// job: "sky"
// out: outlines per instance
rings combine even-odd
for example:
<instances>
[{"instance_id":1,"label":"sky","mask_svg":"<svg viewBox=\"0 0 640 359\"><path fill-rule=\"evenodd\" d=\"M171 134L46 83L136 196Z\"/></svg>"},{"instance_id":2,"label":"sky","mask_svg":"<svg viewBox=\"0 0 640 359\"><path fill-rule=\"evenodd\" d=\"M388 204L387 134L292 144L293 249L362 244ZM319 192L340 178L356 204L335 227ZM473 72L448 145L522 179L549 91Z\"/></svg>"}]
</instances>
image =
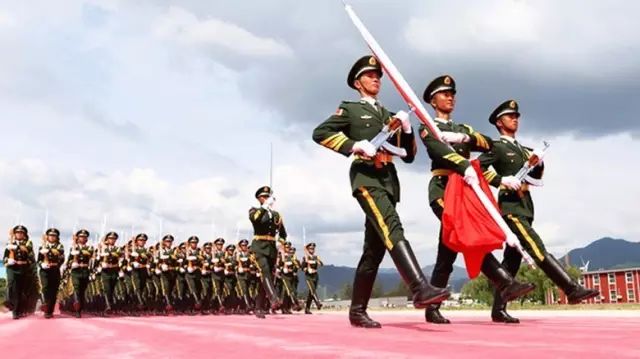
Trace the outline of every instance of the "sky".
<instances>
[{"instance_id":1,"label":"sky","mask_svg":"<svg viewBox=\"0 0 640 359\"><path fill-rule=\"evenodd\" d=\"M273 182L277 208L282 214L294 245L303 247L303 226L326 263L355 266L362 248L364 217L350 193L347 159L312 142L311 130L334 112L340 101L359 98L345 83L352 62L369 52L338 1L111 1L83 0L25 2L8 0L0 3L0 123L4 137L0 144L0 226L9 229L18 221L26 225L37 242L45 224L60 228L66 243L73 228L86 228L96 235L105 228L126 235L145 231L155 240L161 233L172 233L182 240L195 233L205 242L221 235L232 241L252 235L247 210L255 204L254 191L269 182L271 143L273 147ZM628 1L506 1L466 2L353 0L351 4L419 96L430 79L446 73L454 77L459 88L454 119L496 138L497 134L487 120L493 108L508 98L518 100L522 114L519 142L538 148L544 139L551 143L546 163L545 186L532 190L537 211L534 225L550 251L558 255L604 236L640 241L640 218L637 210L640 170L633 160L640 151L640 102L640 28L634 15L640 12L640 4ZM403 197L398 209L408 238L424 266L435 261L439 223L427 204L428 158L422 144L414 164L398 164ZM384 76L380 102L393 111L407 108ZM388 257L382 265L393 266Z\"/></svg>"}]
</instances>

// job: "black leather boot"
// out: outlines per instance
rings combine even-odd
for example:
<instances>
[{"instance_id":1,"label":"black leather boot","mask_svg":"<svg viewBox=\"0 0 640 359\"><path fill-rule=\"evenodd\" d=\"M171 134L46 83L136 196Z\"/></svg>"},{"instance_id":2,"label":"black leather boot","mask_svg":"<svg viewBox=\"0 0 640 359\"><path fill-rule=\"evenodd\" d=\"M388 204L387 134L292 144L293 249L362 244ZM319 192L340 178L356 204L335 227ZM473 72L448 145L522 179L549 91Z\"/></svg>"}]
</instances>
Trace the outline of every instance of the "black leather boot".
<instances>
[{"instance_id":1,"label":"black leather boot","mask_svg":"<svg viewBox=\"0 0 640 359\"><path fill-rule=\"evenodd\" d=\"M354 280L352 299L349 314L349 320L352 326L366 328L381 328L381 324L378 322L371 319L366 312L369 300L377 273L377 271L371 272L359 273L356 269L356 274Z\"/></svg>"},{"instance_id":2,"label":"black leather boot","mask_svg":"<svg viewBox=\"0 0 640 359\"><path fill-rule=\"evenodd\" d=\"M439 310L440 308L440 304L433 304L428 306L425 310L425 318L427 322L437 324L451 324L450 320L443 316ZM432 274L430 282L433 286L442 288L446 288L448 283L449 277L449 273L443 273L439 271L436 265Z\"/></svg>"},{"instance_id":3,"label":"black leather boot","mask_svg":"<svg viewBox=\"0 0 640 359\"><path fill-rule=\"evenodd\" d=\"M408 241L402 240L395 244L393 248L390 252L391 257L402 279L408 286L413 295L413 304L415 308L420 309L425 308L430 304L436 304L441 302L448 298L451 293L445 288L440 288L432 286L427 280L420 267Z\"/></svg>"},{"instance_id":4,"label":"black leather boot","mask_svg":"<svg viewBox=\"0 0 640 359\"><path fill-rule=\"evenodd\" d=\"M507 270L503 267L500 264L492 254L487 254L484 259L481 267L482 271L498 290L501 298L504 303L518 298L527 294L535 289L535 285L528 283L521 283L515 280Z\"/></svg>"},{"instance_id":5,"label":"black leather boot","mask_svg":"<svg viewBox=\"0 0 640 359\"><path fill-rule=\"evenodd\" d=\"M307 297L307 299L305 305L305 314L312 314L312 312L310 310L311 305L312 301L312 297L310 293Z\"/></svg>"},{"instance_id":6,"label":"black leather boot","mask_svg":"<svg viewBox=\"0 0 640 359\"><path fill-rule=\"evenodd\" d=\"M549 254L548 253L544 260L538 265L550 279L559 287L560 287L567 296L569 304L578 304L585 300L598 296L600 294L598 290L584 288L572 279L556 258Z\"/></svg>"},{"instance_id":7,"label":"black leather boot","mask_svg":"<svg viewBox=\"0 0 640 359\"><path fill-rule=\"evenodd\" d=\"M265 292L268 297L272 310L277 310L282 306L282 302L277 294L277 292L271 279L263 276L262 279L262 284Z\"/></svg>"},{"instance_id":8,"label":"black leather boot","mask_svg":"<svg viewBox=\"0 0 640 359\"><path fill-rule=\"evenodd\" d=\"M439 310L440 308L440 304L431 304L426 308L425 313L425 318L427 322L435 324L451 324L450 320L443 316Z\"/></svg>"},{"instance_id":9,"label":"black leather boot","mask_svg":"<svg viewBox=\"0 0 640 359\"><path fill-rule=\"evenodd\" d=\"M501 297L497 290L494 289L494 299L492 309L491 317L493 322L502 323L512 324L516 324L520 322L518 318L512 317L506 310L506 303L502 301Z\"/></svg>"}]
</instances>

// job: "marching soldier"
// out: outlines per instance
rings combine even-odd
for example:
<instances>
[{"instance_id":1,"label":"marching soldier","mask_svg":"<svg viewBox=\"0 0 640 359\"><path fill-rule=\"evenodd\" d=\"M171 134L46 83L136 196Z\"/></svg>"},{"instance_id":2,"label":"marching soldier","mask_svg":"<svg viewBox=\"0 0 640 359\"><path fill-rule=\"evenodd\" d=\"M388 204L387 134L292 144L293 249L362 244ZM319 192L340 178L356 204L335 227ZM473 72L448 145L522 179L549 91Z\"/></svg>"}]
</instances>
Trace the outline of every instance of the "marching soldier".
<instances>
[{"instance_id":1,"label":"marching soldier","mask_svg":"<svg viewBox=\"0 0 640 359\"><path fill-rule=\"evenodd\" d=\"M185 289L187 288L186 275L186 242L181 242L176 249L175 254L177 264L176 281L176 287L178 295L179 309L183 313L186 309L188 292Z\"/></svg>"},{"instance_id":2,"label":"marching soldier","mask_svg":"<svg viewBox=\"0 0 640 359\"><path fill-rule=\"evenodd\" d=\"M130 267L132 268L131 277L131 281L134 293L138 302L138 307L137 309L141 311L145 309L145 291L149 277L148 267L151 259L148 249L145 247L148 237L145 233L140 233L135 238L134 244L129 254L130 262Z\"/></svg>"},{"instance_id":3,"label":"marching soldier","mask_svg":"<svg viewBox=\"0 0 640 359\"><path fill-rule=\"evenodd\" d=\"M471 126L454 123L450 117L455 107L456 84L452 77L448 75L443 75L430 82L424 91L423 99L433 107L436 113L435 123L442 132L442 139L453 145L450 147L434 138L429 132L426 126L420 125L420 136L432 161L432 176L429 186L429 202L432 210L440 221L444 210L443 198L448 179L448 175L454 172L460 173L468 184L479 183L475 171L468 160L472 151L486 152L492 148L492 142L490 138L474 130ZM498 290L503 301L509 301L526 294L534 289L533 284L523 284L516 281L491 253L485 256L481 267L482 271ZM442 242L442 227L439 236L438 254L431 278L431 284L438 287L443 287L447 285L457 254ZM440 305L434 303L425 310L425 318L427 322L439 324L447 324L451 322L441 314L439 310Z\"/></svg>"},{"instance_id":4,"label":"marching soldier","mask_svg":"<svg viewBox=\"0 0 640 359\"><path fill-rule=\"evenodd\" d=\"M61 280L61 275L60 268L65 261L63 245L59 241L60 231L55 228L49 228L45 234L45 241L38 251L38 261L40 268L39 274L43 301L41 309L44 313L44 317L48 319L53 317L53 313L56 303L57 295Z\"/></svg>"},{"instance_id":5,"label":"marching soldier","mask_svg":"<svg viewBox=\"0 0 640 359\"><path fill-rule=\"evenodd\" d=\"M172 246L174 239L173 235L167 234L162 239L161 246L157 252L155 258L156 264L156 268L161 271L160 278L160 285L161 291L165 304L164 312L169 313L173 310L172 300L171 298L176 282L176 275L177 259Z\"/></svg>"},{"instance_id":6,"label":"marching soldier","mask_svg":"<svg viewBox=\"0 0 640 359\"><path fill-rule=\"evenodd\" d=\"M599 291L584 288L572 279L554 256L547 252L542 240L532 226L534 218L534 206L527 182L521 183L519 179L514 176L527 162L536 166L530 175L535 181L541 179L544 169L544 164L539 160L540 152L521 145L516 139L520 116L518 103L513 100L508 100L499 105L490 115L489 122L496 127L500 135L500 139L495 141L491 151L483 154L479 158L485 177L490 184L499 188L498 201L503 217L524 248L535 261L538 267L559 287L564 291L568 298L570 304L575 304L598 295ZM492 309L492 318L493 322L519 323L518 319L509 315L506 310L506 303L496 292ZM519 269L522 257L520 253L513 247L506 247L502 264L514 278Z\"/></svg>"},{"instance_id":7,"label":"marching soldier","mask_svg":"<svg viewBox=\"0 0 640 359\"><path fill-rule=\"evenodd\" d=\"M312 301L314 301L319 311L323 307L317 296L317 286L319 281L318 268L323 265L323 264L319 256L315 254L316 244L312 242L307 244L305 247L305 254L302 260L301 266L304 273L308 289L305 308L305 314L313 314L310 310Z\"/></svg>"},{"instance_id":8,"label":"marching soldier","mask_svg":"<svg viewBox=\"0 0 640 359\"><path fill-rule=\"evenodd\" d=\"M200 295L201 289L201 277L202 255L200 249L198 246L199 238L196 236L191 236L188 240L188 246L186 252L186 281L189 292L194 300L194 304L193 308L197 311L201 310L202 304Z\"/></svg>"},{"instance_id":9,"label":"marching soldier","mask_svg":"<svg viewBox=\"0 0 640 359\"><path fill-rule=\"evenodd\" d=\"M237 265L236 268L236 273L238 293L238 297L242 299L244 307L244 312L248 314L251 310L252 306L249 297L249 290L248 281L250 269L250 264L251 264L248 247L249 241L243 238L238 245L239 249L236 253L235 261Z\"/></svg>"},{"instance_id":10,"label":"marching soldier","mask_svg":"<svg viewBox=\"0 0 640 359\"><path fill-rule=\"evenodd\" d=\"M261 273L261 285L256 298L255 308L255 315L259 318L265 318L264 311L264 304L267 296L272 309L277 309L281 304L279 299L272 279L277 258L276 237L282 243L286 240L287 234L282 217L279 213L272 208L275 201L270 186L263 186L256 191L255 196L260 203L260 207L252 207L249 211L249 218L253 226L254 232L254 236L251 245L251 249L255 254L259 272Z\"/></svg>"},{"instance_id":11,"label":"marching soldier","mask_svg":"<svg viewBox=\"0 0 640 359\"><path fill-rule=\"evenodd\" d=\"M389 252L402 278L408 285L413 295L413 303L416 308L425 308L428 304L441 302L450 295L446 289L432 286L424 275L409 243L405 237L403 228L395 206L400 200L400 186L392 155L385 149L378 149L370 142L389 122L396 126L400 121L401 129L384 145L397 144L407 151L407 155L401 159L407 163L413 162L417 149L408 114L404 112L394 115L381 105L377 99L381 84L382 70L380 64L374 56L364 56L355 62L347 77L347 85L357 91L362 99L354 102L345 101L340 104L338 110L313 131L313 140L321 145L346 156L354 155L350 171L352 192L366 216L364 248L354 279L352 300L349 316L352 326L371 328L381 328L380 324L369 317L366 310L380 263L384 256L385 250Z\"/></svg>"},{"instance_id":12,"label":"marching soldier","mask_svg":"<svg viewBox=\"0 0 640 359\"><path fill-rule=\"evenodd\" d=\"M203 244L202 255L201 278L202 288L203 312L208 314L212 307L212 301L213 289L212 276L213 266L212 261L213 257L212 248L213 245L212 242L206 242Z\"/></svg>"},{"instance_id":13,"label":"marching soldier","mask_svg":"<svg viewBox=\"0 0 640 359\"><path fill-rule=\"evenodd\" d=\"M236 277L236 265L237 265L234 254L236 248L234 244L230 244L225 248L224 265L225 265L224 272L224 287L225 297L224 302L225 314L230 314L237 308Z\"/></svg>"},{"instance_id":14,"label":"marching soldier","mask_svg":"<svg viewBox=\"0 0 640 359\"><path fill-rule=\"evenodd\" d=\"M90 234L87 229L81 229L74 234L72 242L72 246L68 257L67 262L71 269L71 276L73 287L73 308L76 318L81 318L81 313L85 306L85 299L87 287L88 287L90 274L89 265L94 255L94 248L86 243Z\"/></svg>"},{"instance_id":15,"label":"marching soldier","mask_svg":"<svg viewBox=\"0 0 640 359\"><path fill-rule=\"evenodd\" d=\"M299 307L298 311L302 310L302 306L299 306L298 297L299 276L298 275L301 268L301 264L297 257L296 250L296 248L292 245L290 250L294 264L293 269L292 287L293 293L294 298L296 298L296 303Z\"/></svg>"},{"instance_id":16,"label":"marching soldier","mask_svg":"<svg viewBox=\"0 0 640 359\"><path fill-rule=\"evenodd\" d=\"M124 254L121 247L116 246L116 242L119 236L116 232L110 232L105 235L104 244L98 254L101 271L100 277L103 290L103 296L105 304L104 313L107 315L113 312L116 300L115 295L115 289L118 283L121 263Z\"/></svg>"},{"instance_id":17,"label":"marching soldier","mask_svg":"<svg viewBox=\"0 0 640 359\"><path fill-rule=\"evenodd\" d=\"M12 315L13 319L18 319L27 312L27 301L25 298L25 294L33 283L29 283L31 279L32 266L35 262L32 242L29 240L27 228L22 225L17 225L9 232L9 243L4 251L3 260L7 275L7 307L12 310Z\"/></svg>"},{"instance_id":18,"label":"marching soldier","mask_svg":"<svg viewBox=\"0 0 640 359\"><path fill-rule=\"evenodd\" d=\"M281 271L281 278L283 287L282 291L283 303L283 309L282 307L283 314L291 314L291 308L297 311L301 311L294 288L294 273L298 265L296 257L292 253L292 243L287 241L284 246L284 252L281 257L280 267Z\"/></svg>"},{"instance_id":19,"label":"marching soldier","mask_svg":"<svg viewBox=\"0 0 640 359\"><path fill-rule=\"evenodd\" d=\"M217 312L221 312L224 308L223 294L224 284L225 254L223 247L225 242L224 238L217 238L214 242L215 249L213 250L211 262L212 262L212 280L214 300L217 302Z\"/></svg>"}]
</instances>

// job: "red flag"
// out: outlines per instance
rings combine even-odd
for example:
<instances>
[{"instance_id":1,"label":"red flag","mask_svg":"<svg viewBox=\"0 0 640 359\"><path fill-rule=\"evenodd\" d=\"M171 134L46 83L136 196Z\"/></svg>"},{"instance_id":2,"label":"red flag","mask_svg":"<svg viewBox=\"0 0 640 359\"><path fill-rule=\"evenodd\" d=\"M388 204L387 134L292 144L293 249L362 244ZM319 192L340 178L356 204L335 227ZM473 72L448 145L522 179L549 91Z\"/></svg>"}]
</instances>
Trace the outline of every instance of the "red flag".
<instances>
[{"instance_id":1,"label":"red flag","mask_svg":"<svg viewBox=\"0 0 640 359\"><path fill-rule=\"evenodd\" d=\"M462 176L454 172L449 177L444 196L444 210L442 218L443 232L443 243L451 249L464 255L465 263L469 277L473 279L480 273L480 269L484 256L494 250L501 249L506 238L504 233L491 217L470 186L466 185ZM478 160L473 160L471 163L479 178L481 188L492 202L498 208L487 182L483 176Z\"/></svg>"}]
</instances>

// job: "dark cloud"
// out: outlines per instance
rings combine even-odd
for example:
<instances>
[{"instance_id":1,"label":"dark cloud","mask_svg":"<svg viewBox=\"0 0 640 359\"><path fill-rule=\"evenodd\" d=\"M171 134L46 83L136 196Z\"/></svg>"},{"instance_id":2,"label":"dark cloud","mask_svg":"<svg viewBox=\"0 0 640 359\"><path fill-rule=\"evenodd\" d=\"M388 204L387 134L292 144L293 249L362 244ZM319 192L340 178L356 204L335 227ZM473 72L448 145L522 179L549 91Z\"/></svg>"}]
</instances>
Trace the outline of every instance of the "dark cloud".
<instances>
[{"instance_id":1,"label":"dark cloud","mask_svg":"<svg viewBox=\"0 0 640 359\"><path fill-rule=\"evenodd\" d=\"M640 94L640 74L623 70L622 75L598 79L597 76L582 77L574 74L559 74L553 63L541 65L517 58L509 48L487 57L478 58L436 51L432 54L425 55L410 49L403 35L405 21L413 16L412 8L421 8L419 1L396 3L354 1L354 8L419 95L430 80L443 73L453 74L459 84L459 97L455 118L493 135L495 131L487 121L488 115L497 104L508 98L516 98L521 104L525 131L530 134L551 135L569 132L585 138L632 130L640 127L640 121L628 121L640 111L639 103L629 98L634 94ZM222 3L188 1L180 4L200 18L211 16L235 23L257 35L282 40L294 50L294 58L260 58L248 59L242 55L211 53L212 58L236 69L247 70L242 85L246 94L259 105L277 111L286 123L296 124L300 139L308 140L312 128L334 111L340 100L355 98L356 94L345 85L345 77L353 61L366 52L367 48L338 1L317 3L282 1L229 7ZM381 100L390 109L401 109L406 107L389 82L385 81ZM627 56L639 56L634 48L622 46L621 50L612 50ZM609 69L616 66L615 55L610 62L600 64ZM530 50L534 54L544 52L544 48Z\"/></svg>"}]
</instances>

